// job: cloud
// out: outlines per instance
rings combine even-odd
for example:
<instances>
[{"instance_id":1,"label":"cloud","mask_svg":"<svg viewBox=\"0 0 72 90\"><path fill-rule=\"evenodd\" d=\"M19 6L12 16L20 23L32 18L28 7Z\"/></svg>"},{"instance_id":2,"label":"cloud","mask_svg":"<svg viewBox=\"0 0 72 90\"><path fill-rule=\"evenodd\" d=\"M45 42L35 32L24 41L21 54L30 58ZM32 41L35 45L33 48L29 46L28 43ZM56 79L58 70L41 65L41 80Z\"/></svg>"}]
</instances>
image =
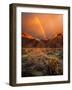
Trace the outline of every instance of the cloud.
<instances>
[{"instance_id":1,"label":"cloud","mask_svg":"<svg viewBox=\"0 0 72 90\"><path fill-rule=\"evenodd\" d=\"M34 14L30 13L32 14L26 13L22 13L22 32L24 32L32 35L33 37L41 39L45 39L50 38L55 35L59 33L62 33L63 31L63 15L51 14Z\"/></svg>"}]
</instances>

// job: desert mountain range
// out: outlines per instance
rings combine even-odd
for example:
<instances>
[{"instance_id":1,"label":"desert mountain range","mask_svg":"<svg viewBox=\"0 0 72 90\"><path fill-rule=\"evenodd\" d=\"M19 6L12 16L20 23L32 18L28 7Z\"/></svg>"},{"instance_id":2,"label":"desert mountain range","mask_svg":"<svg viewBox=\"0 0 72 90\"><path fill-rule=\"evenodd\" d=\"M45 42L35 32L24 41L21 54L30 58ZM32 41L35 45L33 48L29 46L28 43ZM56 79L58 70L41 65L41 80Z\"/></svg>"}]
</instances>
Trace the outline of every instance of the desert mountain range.
<instances>
[{"instance_id":1,"label":"desert mountain range","mask_svg":"<svg viewBox=\"0 0 72 90\"><path fill-rule=\"evenodd\" d=\"M26 33L22 33L22 47L32 48L35 47L42 48L42 47L46 48L44 47L51 48L62 48L63 46L63 34L61 33L59 33L55 36L49 39L45 38L47 39L42 39L36 38L31 35Z\"/></svg>"}]
</instances>

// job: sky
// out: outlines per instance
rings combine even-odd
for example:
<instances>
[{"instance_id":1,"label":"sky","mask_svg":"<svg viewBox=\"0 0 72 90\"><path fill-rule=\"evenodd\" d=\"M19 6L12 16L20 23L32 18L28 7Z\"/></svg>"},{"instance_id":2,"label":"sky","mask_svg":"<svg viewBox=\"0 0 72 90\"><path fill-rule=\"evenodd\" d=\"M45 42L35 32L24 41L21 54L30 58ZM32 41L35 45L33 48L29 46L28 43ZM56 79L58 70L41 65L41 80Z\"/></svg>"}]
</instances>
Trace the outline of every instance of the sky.
<instances>
[{"instance_id":1,"label":"sky","mask_svg":"<svg viewBox=\"0 0 72 90\"><path fill-rule=\"evenodd\" d=\"M63 15L61 14L39 14L35 13L37 14L31 13L22 13L22 20L21 18L22 24L22 33L26 33L31 35L36 38L41 39L48 39L52 37L57 35L59 33L63 33Z\"/></svg>"}]
</instances>

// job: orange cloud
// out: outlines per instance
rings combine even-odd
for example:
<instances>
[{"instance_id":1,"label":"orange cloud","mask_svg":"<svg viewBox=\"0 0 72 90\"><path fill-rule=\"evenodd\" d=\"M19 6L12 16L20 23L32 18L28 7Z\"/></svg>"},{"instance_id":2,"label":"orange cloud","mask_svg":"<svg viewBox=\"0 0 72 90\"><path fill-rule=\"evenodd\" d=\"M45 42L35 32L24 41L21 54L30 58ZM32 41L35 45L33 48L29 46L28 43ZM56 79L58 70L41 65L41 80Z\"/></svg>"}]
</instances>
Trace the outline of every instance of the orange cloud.
<instances>
[{"instance_id":1,"label":"orange cloud","mask_svg":"<svg viewBox=\"0 0 72 90\"><path fill-rule=\"evenodd\" d=\"M32 35L33 37L42 39L51 38L51 37L56 35L58 33L63 33L63 15L49 14L24 14L23 12L22 17L22 32L25 32Z\"/></svg>"}]
</instances>

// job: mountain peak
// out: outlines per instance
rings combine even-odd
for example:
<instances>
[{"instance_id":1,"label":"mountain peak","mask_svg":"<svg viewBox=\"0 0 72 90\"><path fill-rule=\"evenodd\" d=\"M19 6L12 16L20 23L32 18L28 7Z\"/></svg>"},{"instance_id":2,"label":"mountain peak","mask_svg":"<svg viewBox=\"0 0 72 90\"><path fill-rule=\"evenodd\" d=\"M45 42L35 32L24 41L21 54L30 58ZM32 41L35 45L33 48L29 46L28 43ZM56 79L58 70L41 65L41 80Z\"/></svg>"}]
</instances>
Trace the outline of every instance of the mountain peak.
<instances>
[{"instance_id":1,"label":"mountain peak","mask_svg":"<svg viewBox=\"0 0 72 90\"><path fill-rule=\"evenodd\" d=\"M31 35L27 33L22 33L22 37L24 38L33 39L35 38Z\"/></svg>"}]
</instances>

